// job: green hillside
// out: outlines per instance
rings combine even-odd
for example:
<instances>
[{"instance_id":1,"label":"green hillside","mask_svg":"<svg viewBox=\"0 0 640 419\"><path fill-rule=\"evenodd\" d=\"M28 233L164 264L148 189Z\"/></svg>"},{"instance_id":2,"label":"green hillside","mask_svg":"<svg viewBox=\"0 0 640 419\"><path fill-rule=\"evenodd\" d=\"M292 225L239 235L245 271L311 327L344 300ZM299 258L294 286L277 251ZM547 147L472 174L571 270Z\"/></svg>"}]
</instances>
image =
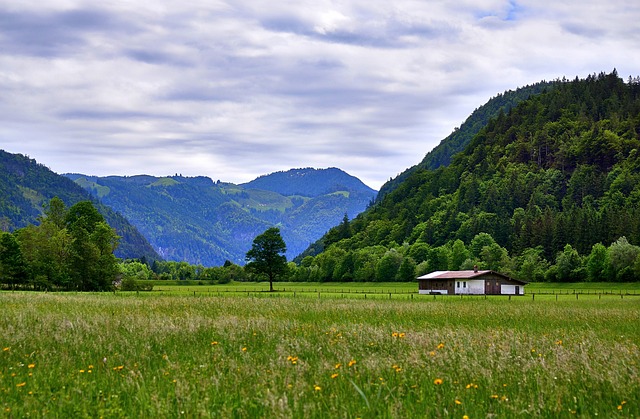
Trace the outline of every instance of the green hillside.
<instances>
[{"instance_id":1,"label":"green hillside","mask_svg":"<svg viewBox=\"0 0 640 419\"><path fill-rule=\"evenodd\" d=\"M324 253L303 261L310 271L320 269L319 280L373 278L382 272L400 279L403 266L405 273L445 269L456 269L475 264L513 273L527 280L544 278L563 280L619 275L618 280L629 280L640 277L639 247L640 241L640 79L631 79L626 83L614 73L594 75L583 80L561 81L553 88L520 103L509 112L501 112L482 129L462 152L454 156L450 165L433 170L417 168L396 188L352 222L335 228L305 254L324 249ZM631 256L623 273L611 269L619 262L610 251L608 262L596 266L595 243L609 246L615 242Z\"/></svg>"},{"instance_id":2,"label":"green hillside","mask_svg":"<svg viewBox=\"0 0 640 419\"><path fill-rule=\"evenodd\" d=\"M414 172L421 169L434 170L442 166L448 166L451 162L453 155L463 151L473 138L491 119L496 117L501 113L508 112L519 103L533 96L541 93L553 87L557 82L543 82L519 88L514 91L510 90L496 96L475 110L464 122L427 154L420 163L406 170L383 185L377 197L377 201L396 188Z\"/></svg>"},{"instance_id":3,"label":"green hillside","mask_svg":"<svg viewBox=\"0 0 640 419\"><path fill-rule=\"evenodd\" d=\"M69 207L78 202L91 199L90 195L69 179L53 172L43 165L28 157L0 150L0 229L4 231L11 231L32 224L37 224L38 217L42 215L46 204L54 197L58 197ZM119 258L139 258L144 257L150 260L160 259L158 255L143 236L127 220L107 206L95 202L98 211L105 217L108 224L116 230L117 234L121 237L120 244L115 253Z\"/></svg>"},{"instance_id":4,"label":"green hillside","mask_svg":"<svg viewBox=\"0 0 640 419\"><path fill-rule=\"evenodd\" d=\"M99 177L71 174L67 176L106 204L116 209L141 231L163 258L210 266L222 265L227 260L241 264L255 237L274 225L278 225L287 244L289 258L293 258L340 221L345 216L354 217L365 209L375 196L375 192L351 176L337 169L295 169L260 177L256 181L241 185L213 181L205 177L194 178L177 176L159 178L145 175L126 177L115 176Z\"/></svg>"}]
</instances>

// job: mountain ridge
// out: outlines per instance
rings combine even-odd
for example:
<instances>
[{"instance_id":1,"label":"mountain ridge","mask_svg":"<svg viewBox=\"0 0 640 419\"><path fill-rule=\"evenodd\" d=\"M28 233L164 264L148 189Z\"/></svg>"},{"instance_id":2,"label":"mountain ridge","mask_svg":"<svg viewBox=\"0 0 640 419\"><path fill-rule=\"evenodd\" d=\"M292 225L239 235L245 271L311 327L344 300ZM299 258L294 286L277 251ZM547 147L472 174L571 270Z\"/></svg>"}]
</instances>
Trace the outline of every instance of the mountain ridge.
<instances>
[{"instance_id":1,"label":"mountain ridge","mask_svg":"<svg viewBox=\"0 0 640 419\"><path fill-rule=\"evenodd\" d=\"M170 260L185 260L192 264L221 265L228 260L238 264L244 264L244 256L250 247L253 238L271 226L279 226L288 248L287 257L292 258L341 220L345 216L354 217L375 199L375 192L356 178L337 168L323 169L305 168L260 176L254 181L239 185L213 180L204 176L193 177L173 176L160 177L145 175L100 177L71 174L66 175L103 202L119 211L139 229L162 256ZM292 184L287 184L287 179L296 179ZM262 184L266 189L255 189Z\"/></svg>"}]
</instances>

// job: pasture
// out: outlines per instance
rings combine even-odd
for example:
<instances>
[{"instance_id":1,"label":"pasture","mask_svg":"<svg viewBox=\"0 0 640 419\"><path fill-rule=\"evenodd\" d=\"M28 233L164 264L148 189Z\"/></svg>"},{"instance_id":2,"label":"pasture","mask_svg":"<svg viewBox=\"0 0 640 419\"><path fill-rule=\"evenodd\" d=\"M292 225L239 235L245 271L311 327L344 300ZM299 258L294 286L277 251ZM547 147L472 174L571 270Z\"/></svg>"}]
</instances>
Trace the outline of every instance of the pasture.
<instances>
[{"instance_id":1,"label":"pasture","mask_svg":"<svg viewBox=\"0 0 640 419\"><path fill-rule=\"evenodd\" d=\"M398 295L363 298L358 294L347 295L306 293L271 295L267 293L206 295L181 294L145 293L89 294L0 292L0 416L107 417L205 417L445 417L460 418L532 416L575 417L640 416L640 296L597 295L566 296L556 300L554 296L467 298Z\"/></svg>"}]
</instances>

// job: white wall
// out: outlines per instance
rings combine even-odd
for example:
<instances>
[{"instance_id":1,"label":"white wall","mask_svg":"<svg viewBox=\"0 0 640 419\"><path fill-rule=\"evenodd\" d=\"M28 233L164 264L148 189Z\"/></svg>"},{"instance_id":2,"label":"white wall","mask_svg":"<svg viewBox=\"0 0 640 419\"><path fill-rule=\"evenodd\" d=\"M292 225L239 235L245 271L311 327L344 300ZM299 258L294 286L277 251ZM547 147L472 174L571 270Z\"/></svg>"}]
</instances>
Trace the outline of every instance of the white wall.
<instances>
[{"instance_id":1,"label":"white wall","mask_svg":"<svg viewBox=\"0 0 640 419\"><path fill-rule=\"evenodd\" d=\"M455 286L454 290L456 294L484 294L484 288L485 280L456 280L454 286ZM458 283L461 285L458 287ZM466 282L466 288L464 285Z\"/></svg>"},{"instance_id":2,"label":"white wall","mask_svg":"<svg viewBox=\"0 0 640 419\"><path fill-rule=\"evenodd\" d=\"M516 293L516 285L510 285L505 284L501 285L501 294L510 295L515 295ZM519 286L519 294L517 295L524 295L524 286L520 285Z\"/></svg>"}]
</instances>

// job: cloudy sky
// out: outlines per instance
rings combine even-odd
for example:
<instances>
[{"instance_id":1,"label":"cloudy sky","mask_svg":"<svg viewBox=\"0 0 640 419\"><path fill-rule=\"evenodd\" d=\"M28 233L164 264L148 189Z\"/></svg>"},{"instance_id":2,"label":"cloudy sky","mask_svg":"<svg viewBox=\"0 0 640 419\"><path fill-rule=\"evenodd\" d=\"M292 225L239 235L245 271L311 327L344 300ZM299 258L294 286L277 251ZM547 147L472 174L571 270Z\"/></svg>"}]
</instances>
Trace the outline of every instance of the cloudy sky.
<instances>
[{"instance_id":1,"label":"cloudy sky","mask_svg":"<svg viewBox=\"0 0 640 419\"><path fill-rule=\"evenodd\" d=\"M121 0L0 0L0 149L28 155L59 173L76 172L97 175L169 174L198 175L239 183L273 171L302 167L340 167L377 190L384 181L416 163L477 108L497 93L542 80L581 77L616 68L621 77L640 75L640 3L635 0L527 1L479 0L438 1L398 0L309 0L287 1L245 0Z\"/></svg>"}]
</instances>

